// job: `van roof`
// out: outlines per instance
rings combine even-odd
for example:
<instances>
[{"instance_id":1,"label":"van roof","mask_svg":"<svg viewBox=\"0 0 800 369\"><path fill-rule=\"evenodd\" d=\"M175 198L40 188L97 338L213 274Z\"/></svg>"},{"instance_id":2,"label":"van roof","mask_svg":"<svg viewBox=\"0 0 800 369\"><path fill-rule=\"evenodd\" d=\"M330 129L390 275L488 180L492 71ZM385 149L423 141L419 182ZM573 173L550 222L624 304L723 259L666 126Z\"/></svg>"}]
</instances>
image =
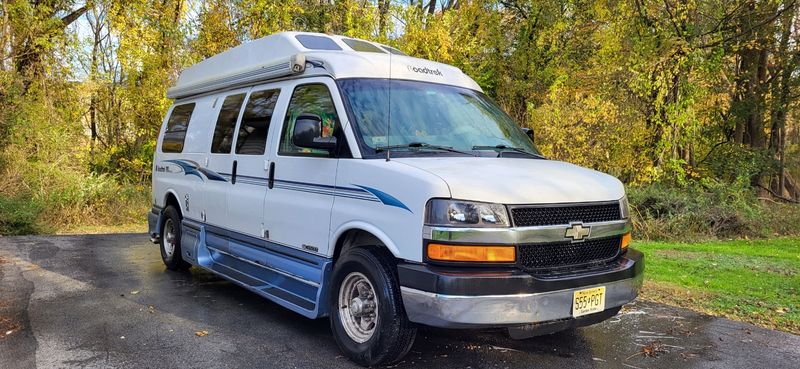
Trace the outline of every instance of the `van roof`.
<instances>
[{"instance_id":1,"label":"van roof","mask_svg":"<svg viewBox=\"0 0 800 369\"><path fill-rule=\"evenodd\" d=\"M385 45L344 36L304 32L281 32L245 43L204 60L184 70L173 87L168 90L167 97L175 99L252 84L269 80L304 75L329 75L335 78L386 78L423 81L458 86L481 91L477 83L457 68L449 65L408 56L398 50Z\"/></svg>"}]
</instances>

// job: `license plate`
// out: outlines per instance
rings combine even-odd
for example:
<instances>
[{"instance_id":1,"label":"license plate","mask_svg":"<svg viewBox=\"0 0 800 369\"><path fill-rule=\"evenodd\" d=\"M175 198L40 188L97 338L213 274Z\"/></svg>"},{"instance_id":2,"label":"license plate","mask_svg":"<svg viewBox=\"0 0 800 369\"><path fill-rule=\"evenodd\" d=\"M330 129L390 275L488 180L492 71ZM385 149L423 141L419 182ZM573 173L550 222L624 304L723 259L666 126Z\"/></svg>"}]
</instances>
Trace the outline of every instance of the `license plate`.
<instances>
[{"instance_id":1,"label":"license plate","mask_svg":"<svg viewBox=\"0 0 800 369\"><path fill-rule=\"evenodd\" d=\"M601 286L593 288L574 291L573 295L572 316L577 317L589 314L603 311L605 308L605 293L606 289L605 286Z\"/></svg>"}]
</instances>

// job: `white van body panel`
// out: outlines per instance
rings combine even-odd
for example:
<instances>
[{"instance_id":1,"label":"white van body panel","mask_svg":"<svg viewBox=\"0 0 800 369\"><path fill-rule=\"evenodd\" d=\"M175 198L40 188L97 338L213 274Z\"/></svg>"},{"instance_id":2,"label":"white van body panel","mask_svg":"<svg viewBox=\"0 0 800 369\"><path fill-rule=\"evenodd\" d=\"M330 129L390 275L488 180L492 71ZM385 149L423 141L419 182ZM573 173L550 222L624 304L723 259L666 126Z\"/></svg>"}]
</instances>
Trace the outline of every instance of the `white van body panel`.
<instances>
[{"instance_id":1,"label":"white van body panel","mask_svg":"<svg viewBox=\"0 0 800 369\"><path fill-rule=\"evenodd\" d=\"M282 155L277 153L288 103L280 105L275 114L282 119L271 127L271 143L268 160L275 165L275 186L266 193L267 208L264 214L265 229L269 231L269 239L280 244L318 254L327 255L333 252L328 249L329 239L329 229L335 193L333 186L336 178L339 159ZM325 85L328 89L337 112L343 112L344 110L335 82L329 77L313 77L299 80L287 81L283 84L289 97L298 86L309 85ZM342 126L347 124L347 116L339 113L339 122Z\"/></svg>"},{"instance_id":2,"label":"white van body panel","mask_svg":"<svg viewBox=\"0 0 800 369\"><path fill-rule=\"evenodd\" d=\"M163 135L158 139L154 157L153 194L154 204L162 207L166 207L166 202L169 194L176 199L181 211L184 216L197 219L202 216L204 200L203 181L199 176L189 175L180 176L171 174L185 171L182 167L169 160L181 160L205 164L208 155L201 149L207 130L204 117L210 115L212 99L208 98L184 101L173 106L167 115L168 118L176 106L186 104L196 104L190 120L184 143L184 149L182 153L162 153ZM165 119L162 125L161 132L163 132L168 119Z\"/></svg>"},{"instance_id":3,"label":"white van body panel","mask_svg":"<svg viewBox=\"0 0 800 369\"><path fill-rule=\"evenodd\" d=\"M265 225L265 218L268 208L265 204L267 192L266 182L268 177L270 148L277 144L277 138L285 112L285 106L291 96L291 89L285 81L276 83L262 84L254 87L248 91L248 95L243 106L243 111L254 92L277 90L279 95L269 125L269 129L267 133L267 142L264 154L258 155L239 154L235 152L230 155L237 163L237 180L233 190L227 193L227 201L229 205L227 217L232 229L254 237L263 237L263 232L267 229ZM234 145L238 145L239 137L236 137Z\"/></svg>"},{"instance_id":4,"label":"white van body panel","mask_svg":"<svg viewBox=\"0 0 800 369\"><path fill-rule=\"evenodd\" d=\"M437 175L444 179L448 184L453 198L485 202L509 204L541 204L613 201L621 199L624 195L624 187L620 181L612 176L565 162L546 160L460 157L456 158L398 158L394 160Z\"/></svg>"},{"instance_id":5,"label":"white van body panel","mask_svg":"<svg viewBox=\"0 0 800 369\"><path fill-rule=\"evenodd\" d=\"M389 250L398 258L422 262L422 229L426 202L432 198L450 198L450 193L447 184L438 176L402 163L397 160L369 159L367 160L340 160L336 186L344 188L359 188L365 191L363 198L352 196L344 196L336 197L331 219L331 251L338 237L347 230L356 229L361 225L364 231L373 232L379 230L373 234L384 242Z\"/></svg>"}]
</instances>

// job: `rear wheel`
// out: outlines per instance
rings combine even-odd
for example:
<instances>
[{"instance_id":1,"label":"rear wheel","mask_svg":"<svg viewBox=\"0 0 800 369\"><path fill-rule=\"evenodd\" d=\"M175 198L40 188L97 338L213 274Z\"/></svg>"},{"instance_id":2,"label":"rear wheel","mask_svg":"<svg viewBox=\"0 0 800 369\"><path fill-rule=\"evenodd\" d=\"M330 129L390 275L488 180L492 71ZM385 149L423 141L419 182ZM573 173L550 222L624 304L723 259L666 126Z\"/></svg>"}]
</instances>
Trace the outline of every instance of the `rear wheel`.
<instances>
[{"instance_id":1,"label":"rear wheel","mask_svg":"<svg viewBox=\"0 0 800 369\"><path fill-rule=\"evenodd\" d=\"M407 318L402 301L399 284L393 258L377 248L353 248L341 257L334 268L330 315L331 327L335 340L342 351L352 360L359 364L367 366L391 364L400 360L410 350L416 335L416 328Z\"/></svg>"},{"instance_id":2,"label":"rear wheel","mask_svg":"<svg viewBox=\"0 0 800 369\"><path fill-rule=\"evenodd\" d=\"M164 211L164 220L161 229L160 244L160 248L162 259L167 268L171 270L185 270L192 265L182 259L180 246L181 236L181 217L179 212L172 206L168 206Z\"/></svg>"}]
</instances>

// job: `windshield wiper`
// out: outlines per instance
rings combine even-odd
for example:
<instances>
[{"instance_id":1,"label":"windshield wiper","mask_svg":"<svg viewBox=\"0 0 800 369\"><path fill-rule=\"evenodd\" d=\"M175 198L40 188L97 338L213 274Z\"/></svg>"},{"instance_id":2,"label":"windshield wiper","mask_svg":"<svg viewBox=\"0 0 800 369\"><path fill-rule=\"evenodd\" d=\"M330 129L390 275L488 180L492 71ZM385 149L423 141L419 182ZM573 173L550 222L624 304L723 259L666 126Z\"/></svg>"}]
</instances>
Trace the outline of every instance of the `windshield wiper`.
<instances>
[{"instance_id":1,"label":"windshield wiper","mask_svg":"<svg viewBox=\"0 0 800 369\"><path fill-rule=\"evenodd\" d=\"M436 150L457 153L471 156L475 156L474 154L467 152L454 149L450 147L438 145L434 145L420 142L412 142L412 143L397 145L377 147L375 150L377 152L382 152L388 150L400 149L417 148Z\"/></svg>"},{"instance_id":2,"label":"windshield wiper","mask_svg":"<svg viewBox=\"0 0 800 369\"><path fill-rule=\"evenodd\" d=\"M499 158L503 151L511 151L531 156L542 159L546 159L545 157L539 154L529 152L523 149L505 145L501 144L500 145L490 146L473 146L471 150L495 150L499 151L498 156Z\"/></svg>"}]
</instances>

